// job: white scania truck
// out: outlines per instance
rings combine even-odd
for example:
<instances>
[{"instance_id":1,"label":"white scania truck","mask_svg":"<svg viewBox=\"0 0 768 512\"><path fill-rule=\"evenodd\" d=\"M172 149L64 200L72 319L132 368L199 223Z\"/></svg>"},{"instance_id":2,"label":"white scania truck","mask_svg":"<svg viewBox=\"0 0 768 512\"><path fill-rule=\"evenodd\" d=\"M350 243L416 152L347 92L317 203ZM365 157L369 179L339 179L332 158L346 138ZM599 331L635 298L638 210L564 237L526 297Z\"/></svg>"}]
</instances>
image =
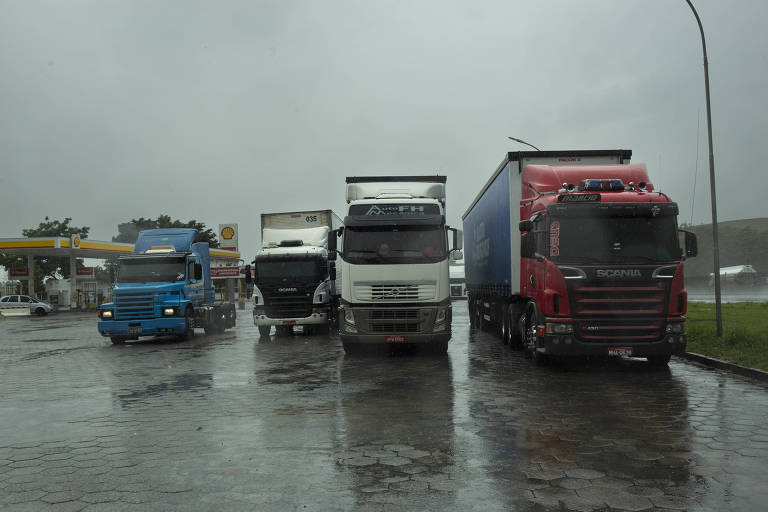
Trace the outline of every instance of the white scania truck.
<instances>
[{"instance_id":1,"label":"white scania truck","mask_svg":"<svg viewBox=\"0 0 768 512\"><path fill-rule=\"evenodd\" d=\"M346 190L347 210L338 250L335 236L329 239L330 259L334 260L338 252L341 260L339 267L344 276L339 313L339 333L346 352L352 352L362 344L403 344L422 345L435 352L444 353L451 335L451 309L449 275L449 258L461 259L461 231L447 226L445 220L445 176L388 176L384 177L347 177ZM448 231L452 232L452 244L449 250Z\"/></svg>"},{"instance_id":2,"label":"white scania truck","mask_svg":"<svg viewBox=\"0 0 768 512\"><path fill-rule=\"evenodd\" d=\"M252 263L254 267L253 318L261 336L268 336L273 325L277 335L289 335L295 325L301 325L305 334L327 333L338 304L338 288L340 275L328 260L328 235L341 226L341 219L330 210L277 213L261 214L261 232L262 246ZM250 267L246 268L246 281L251 277Z\"/></svg>"}]
</instances>

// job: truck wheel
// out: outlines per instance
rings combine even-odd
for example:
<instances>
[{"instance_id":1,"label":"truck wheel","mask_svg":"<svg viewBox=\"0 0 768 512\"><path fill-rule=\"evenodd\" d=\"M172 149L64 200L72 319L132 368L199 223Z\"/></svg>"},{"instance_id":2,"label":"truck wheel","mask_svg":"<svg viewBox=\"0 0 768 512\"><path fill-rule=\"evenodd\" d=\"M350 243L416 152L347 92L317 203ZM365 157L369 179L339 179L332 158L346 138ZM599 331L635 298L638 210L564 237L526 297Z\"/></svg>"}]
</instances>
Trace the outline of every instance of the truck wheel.
<instances>
[{"instance_id":1,"label":"truck wheel","mask_svg":"<svg viewBox=\"0 0 768 512\"><path fill-rule=\"evenodd\" d=\"M191 306L186 308L185 315L185 330L183 334L179 336L181 340L189 340L193 338L195 334L194 329L194 312Z\"/></svg>"},{"instance_id":2,"label":"truck wheel","mask_svg":"<svg viewBox=\"0 0 768 512\"><path fill-rule=\"evenodd\" d=\"M537 318L535 308L529 307L521 320L523 327L522 338L523 336L525 350L530 358L536 366L544 366L547 362L547 356L538 352L537 349Z\"/></svg>"},{"instance_id":3,"label":"truck wheel","mask_svg":"<svg viewBox=\"0 0 768 512\"><path fill-rule=\"evenodd\" d=\"M313 336L315 333L315 331L314 327L307 325L306 324L303 328L303 334L306 336Z\"/></svg>"},{"instance_id":4,"label":"truck wheel","mask_svg":"<svg viewBox=\"0 0 768 512\"><path fill-rule=\"evenodd\" d=\"M429 353L436 355L444 355L447 353L448 345L447 341L443 342L434 342L428 345Z\"/></svg>"},{"instance_id":5,"label":"truck wheel","mask_svg":"<svg viewBox=\"0 0 768 512\"><path fill-rule=\"evenodd\" d=\"M224 330L224 319L217 317L219 316L214 316L210 319L210 323L205 326L204 328L206 335L210 335L222 333Z\"/></svg>"},{"instance_id":6,"label":"truck wheel","mask_svg":"<svg viewBox=\"0 0 768 512\"><path fill-rule=\"evenodd\" d=\"M259 333L261 337L268 337L270 334L271 326L258 326Z\"/></svg>"},{"instance_id":7,"label":"truck wheel","mask_svg":"<svg viewBox=\"0 0 768 512\"><path fill-rule=\"evenodd\" d=\"M509 345L511 337L511 331L510 326L506 312L506 308L502 308L502 311L500 315L500 322L501 340L504 345Z\"/></svg>"},{"instance_id":8,"label":"truck wheel","mask_svg":"<svg viewBox=\"0 0 768 512\"><path fill-rule=\"evenodd\" d=\"M652 368L657 369L661 369L666 368L671 358L671 355L658 355L654 356L647 356L648 365Z\"/></svg>"},{"instance_id":9,"label":"truck wheel","mask_svg":"<svg viewBox=\"0 0 768 512\"><path fill-rule=\"evenodd\" d=\"M360 344L358 343L348 342L344 342L343 345L344 350L346 354L351 355L356 354L360 352Z\"/></svg>"},{"instance_id":10,"label":"truck wheel","mask_svg":"<svg viewBox=\"0 0 768 512\"><path fill-rule=\"evenodd\" d=\"M509 338L508 343L513 350L521 350L523 347L519 328L517 327L517 323L514 314L514 308L510 304L505 311L505 321L507 326Z\"/></svg>"},{"instance_id":11,"label":"truck wheel","mask_svg":"<svg viewBox=\"0 0 768 512\"><path fill-rule=\"evenodd\" d=\"M475 325L478 330L483 331L484 328L483 306L481 301L477 301L475 308Z\"/></svg>"},{"instance_id":12,"label":"truck wheel","mask_svg":"<svg viewBox=\"0 0 768 512\"><path fill-rule=\"evenodd\" d=\"M284 337L291 336L293 332L293 328L291 325L283 326L276 326L276 335L279 337Z\"/></svg>"},{"instance_id":13,"label":"truck wheel","mask_svg":"<svg viewBox=\"0 0 768 512\"><path fill-rule=\"evenodd\" d=\"M120 345L125 344L126 340L126 338L125 337L117 336L112 336L110 339L113 345Z\"/></svg>"},{"instance_id":14,"label":"truck wheel","mask_svg":"<svg viewBox=\"0 0 768 512\"><path fill-rule=\"evenodd\" d=\"M471 297L469 298L468 299L468 306L469 320L470 328L476 328L476 319L475 312L474 301Z\"/></svg>"}]
</instances>

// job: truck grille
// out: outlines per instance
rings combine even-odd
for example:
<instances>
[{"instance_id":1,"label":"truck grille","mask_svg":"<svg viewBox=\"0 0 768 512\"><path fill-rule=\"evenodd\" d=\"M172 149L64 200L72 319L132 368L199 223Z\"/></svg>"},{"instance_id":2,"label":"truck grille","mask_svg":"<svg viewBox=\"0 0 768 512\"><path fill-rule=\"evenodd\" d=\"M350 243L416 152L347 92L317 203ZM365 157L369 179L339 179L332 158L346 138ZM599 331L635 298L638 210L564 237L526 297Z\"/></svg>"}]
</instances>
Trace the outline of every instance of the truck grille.
<instances>
[{"instance_id":1,"label":"truck grille","mask_svg":"<svg viewBox=\"0 0 768 512\"><path fill-rule=\"evenodd\" d=\"M356 284L354 287L355 295L358 300L375 301L387 301L385 300L400 301L407 300L416 301L431 300L435 298L436 288L436 284Z\"/></svg>"},{"instance_id":2,"label":"truck grille","mask_svg":"<svg viewBox=\"0 0 768 512\"><path fill-rule=\"evenodd\" d=\"M415 309L397 310L393 309L389 310L385 309L379 310L374 309L369 311L369 332L378 333L383 333L390 332L397 333L406 332L410 333L419 332L419 311Z\"/></svg>"},{"instance_id":3,"label":"truck grille","mask_svg":"<svg viewBox=\"0 0 768 512\"><path fill-rule=\"evenodd\" d=\"M154 295L145 293L118 293L115 297L115 303L116 307L115 318L121 320L154 318Z\"/></svg>"},{"instance_id":4,"label":"truck grille","mask_svg":"<svg viewBox=\"0 0 768 512\"><path fill-rule=\"evenodd\" d=\"M668 282L662 281L646 282L629 281L625 282L569 282L572 314L576 320L577 337L585 341L605 342L614 341L657 341L664 336L664 319L667 310Z\"/></svg>"},{"instance_id":5,"label":"truck grille","mask_svg":"<svg viewBox=\"0 0 768 512\"><path fill-rule=\"evenodd\" d=\"M311 289L298 287L295 291L287 293L283 292L279 292L277 288L260 288L264 297L265 314L271 318L305 318L310 316L312 311L312 301L314 286Z\"/></svg>"}]
</instances>

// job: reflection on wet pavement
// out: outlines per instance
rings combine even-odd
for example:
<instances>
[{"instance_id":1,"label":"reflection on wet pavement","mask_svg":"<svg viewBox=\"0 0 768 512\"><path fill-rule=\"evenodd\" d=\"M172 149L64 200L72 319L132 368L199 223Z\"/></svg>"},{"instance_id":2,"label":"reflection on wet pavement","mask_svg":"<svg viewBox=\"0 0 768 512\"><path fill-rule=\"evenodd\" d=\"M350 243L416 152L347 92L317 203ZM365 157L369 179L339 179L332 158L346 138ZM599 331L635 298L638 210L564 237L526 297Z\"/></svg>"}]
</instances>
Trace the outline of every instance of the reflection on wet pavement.
<instances>
[{"instance_id":1,"label":"reflection on wet pavement","mask_svg":"<svg viewBox=\"0 0 768 512\"><path fill-rule=\"evenodd\" d=\"M768 390L765 385L675 360L668 371L648 371L644 362L629 360L565 368L537 368L488 334L469 330L464 302L454 304L454 337L447 358L409 354L346 357L336 337L260 338L242 310L235 331L180 343L170 338L115 347L96 335L93 316L74 314L0 322L0 508L11 510L586 510L768 510L763 472L768 458Z\"/></svg>"}]
</instances>

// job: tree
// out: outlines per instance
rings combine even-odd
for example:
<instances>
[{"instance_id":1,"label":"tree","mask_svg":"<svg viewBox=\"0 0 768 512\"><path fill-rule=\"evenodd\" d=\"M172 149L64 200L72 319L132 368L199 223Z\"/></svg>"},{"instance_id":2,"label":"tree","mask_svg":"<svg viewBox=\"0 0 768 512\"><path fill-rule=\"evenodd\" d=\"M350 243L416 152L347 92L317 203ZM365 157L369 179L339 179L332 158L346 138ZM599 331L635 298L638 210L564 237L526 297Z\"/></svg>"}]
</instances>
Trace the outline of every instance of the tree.
<instances>
[{"instance_id":1,"label":"tree","mask_svg":"<svg viewBox=\"0 0 768 512\"><path fill-rule=\"evenodd\" d=\"M62 220L51 220L47 217L35 228L22 229L22 237L64 237L68 238L78 233L82 238L87 238L90 228L86 226L80 227L70 226L71 218L67 217ZM43 290L44 278L58 278L59 275L65 278L69 278L69 257L35 257L35 290ZM26 267L26 257L13 254L0 254L0 264L6 268L21 267ZM82 267L82 259L77 259L78 267ZM24 289L28 292L27 283L24 280Z\"/></svg>"},{"instance_id":2,"label":"tree","mask_svg":"<svg viewBox=\"0 0 768 512\"><path fill-rule=\"evenodd\" d=\"M219 242L213 229L206 227L204 223L193 220L185 222L178 220L172 220L170 216L166 215L161 215L156 219L146 219L142 217L138 219L133 219L129 222L118 224L118 235L111 238L113 242L131 243L135 243L139 232L146 229L169 228L194 228L198 230L197 242L208 242L211 248L219 248Z\"/></svg>"}]
</instances>

